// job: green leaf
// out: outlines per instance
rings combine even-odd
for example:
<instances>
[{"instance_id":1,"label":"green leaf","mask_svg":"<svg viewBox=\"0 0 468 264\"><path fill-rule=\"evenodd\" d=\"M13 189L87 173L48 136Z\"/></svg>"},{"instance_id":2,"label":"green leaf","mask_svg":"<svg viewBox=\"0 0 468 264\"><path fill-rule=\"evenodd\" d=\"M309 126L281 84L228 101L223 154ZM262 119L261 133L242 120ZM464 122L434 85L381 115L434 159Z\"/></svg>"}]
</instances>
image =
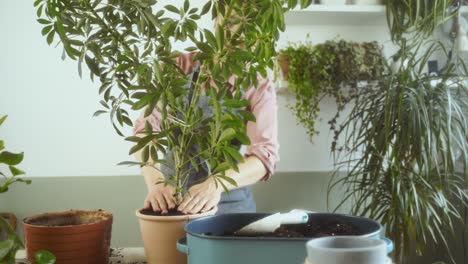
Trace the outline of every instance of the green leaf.
<instances>
[{"instance_id":1,"label":"green leaf","mask_svg":"<svg viewBox=\"0 0 468 264\"><path fill-rule=\"evenodd\" d=\"M244 119L248 121L255 122L256 122L256 118L253 114L252 112L244 110L239 110L239 114L241 114Z\"/></svg>"},{"instance_id":2,"label":"green leaf","mask_svg":"<svg viewBox=\"0 0 468 264\"><path fill-rule=\"evenodd\" d=\"M9 166L10 172L11 172L13 176L22 175L26 174L25 173L24 171L20 170L13 166Z\"/></svg>"},{"instance_id":3,"label":"green leaf","mask_svg":"<svg viewBox=\"0 0 468 264\"><path fill-rule=\"evenodd\" d=\"M93 117L96 117L105 113L109 113L107 111L103 110L100 110L96 111L93 115Z\"/></svg>"},{"instance_id":4,"label":"green leaf","mask_svg":"<svg viewBox=\"0 0 468 264\"><path fill-rule=\"evenodd\" d=\"M224 163L219 164L215 169L213 172L213 174L217 174L218 173L223 172L231 168L231 164L227 162L222 162ZM216 176L219 177L221 176Z\"/></svg>"},{"instance_id":5,"label":"green leaf","mask_svg":"<svg viewBox=\"0 0 468 264\"><path fill-rule=\"evenodd\" d=\"M47 42L49 45L53 43L55 32L53 29L47 36Z\"/></svg>"},{"instance_id":6,"label":"green leaf","mask_svg":"<svg viewBox=\"0 0 468 264\"><path fill-rule=\"evenodd\" d=\"M98 64L97 64L95 59L93 59L90 57L86 55L85 57L85 61L88 67L91 71L91 72L97 76L100 76L100 70Z\"/></svg>"},{"instance_id":7,"label":"green leaf","mask_svg":"<svg viewBox=\"0 0 468 264\"><path fill-rule=\"evenodd\" d=\"M145 162L147 162L149 160L150 154L149 155L150 151L150 146L146 146L143 150L142 153L141 158L142 156L142 161Z\"/></svg>"},{"instance_id":8,"label":"green leaf","mask_svg":"<svg viewBox=\"0 0 468 264\"><path fill-rule=\"evenodd\" d=\"M4 141L2 140L0 140L0 150L3 150L4 148Z\"/></svg>"},{"instance_id":9,"label":"green leaf","mask_svg":"<svg viewBox=\"0 0 468 264\"><path fill-rule=\"evenodd\" d=\"M203 7L201 12L200 15L202 16L209 12L210 8L211 10L211 5L212 1L208 1Z\"/></svg>"},{"instance_id":10,"label":"green leaf","mask_svg":"<svg viewBox=\"0 0 468 264\"><path fill-rule=\"evenodd\" d=\"M19 164L23 160L24 154L22 153L13 153L6 151L0 153L0 163L3 163L9 165L15 165Z\"/></svg>"},{"instance_id":11,"label":"green leaf","mask_svg":"<svg viewBox=\"0 0 468 264\"><path fill-rule=\"evenodd\" d=\"M56 262L56 258L51 252L44 250L40 250L35 252L35 260L37 263L38 264L53 264Z\"/></svg>"},{"instance_id":12,"label":"green leaf","mask_svg":"<svg viewBox=\"0 0 468 264\"><path fill-rule=\"evenodd\" d=\"M123 161L125 162L121 162L116 165L122 166L121 165L133 166L138 165L140 166L145 163L143 163L132 161Z\"/></svg>"},{"instance_id":13,"label":"green leaf","mask_svg":"<svg viewBox=\"0 0 468 264\"><path fill-rule=\"evenodd\" d=\"M42 35L44 36L48 34L53 27L52 25L47 25L49 26L44 27L41 32Z\"/></svg>"},{"instance_id":14,"label":"green leaf","mask_svg":"<svg viewBox=\"0 0 468 264\"><path fill-rule=\"evenodd\" d=\"M237 182L233 179L227 176L222 175L218 175L217 177L223 180L236 187L238 187Z\"/></svg>"},{"instance_id":15,"label":"green leaf","mask_svg":"<svg viewBox=\"0 0 468 264\"><path fill-rule=\"evenodd\" d=\"M224 130L221 135L218 141L218 143L221 143L230 140L234 138L236 134L236 132L233 128L229 128L225 130Z\"/></svg>"},{"instance_id":16,"label":"green leaf","mask_svg":"<svg viewBox=\"0 0 468 264\"><path fill-rule=\"evenodd\" d=\"M224 149L228 152L230 156L231 156L237 161L241 161L243 160L243 156L240 154L238 150L232 147L228 146L227 145Z\"/></svg>"},{"instance_id":17,"label":"green leaf","mask_svg":"<svg viewBox=\"0 0 468 264\"><path fill-rule=\"evenodd\" d=\"M0 260L3 260L10 252L13 249L14 245L14 241L10 240L5 240L7 241L0 241Z\"/></svg>"},{"instance_id":18,"label":"green leaf","mask_svg":"<svg viewBox=\"0 0 468 264\"><path fill-rule=\"evenodd\" d=\"M42 2L44 1L42 0L35 0L33 6L36 7Z\"/></svg>"},{"instance_id":19,"label":"green leaf","mask_svg":"<svg viewBox=\"0 0 468 264\"><path fill-rule=\"evenodd\" d=\"M172 5L166 5L165 8L169 11L174 13L179 14L179 9Z\"/></svg>"},{"instance_id":20,"label":"green leaf","mask_svg":"<svg viewBox=\"0 0 468 264\"><path fill-rule=\"evenodd\" d=\"M40 18L42 19L37 19L37 21L41 24L46 24L44 25L52 24L52 22L48 20L44 19Z\"/></svg>"},{"instance_id":21,"label":"green leaf","mask_svg":"<svg viewBox=\"0 0 468 264\"><path fill-rule=\"evenodd\" d=\"M6 115L0 118L0 127L4 121L5 121L8 116Z\"/></svg>"},{"instance_id":22,"label":"green leaf","mask_svg":"<svg viewBox=\"0 0 468 264\"><path fill-rule=\"evenodd\" d=\"M223 105L232 108L239 108L246 107L250 105L250 102L246 100L240 100L230 99L226 99L225 101L224 99Z\"/></svg>"},{"instance_id":23,"label":"green leaf","mask_svg":"<svg viewBox=\"0 0 468 264\"><path fill-rule=\"evenodd\" d=\"M250 145L250 143L251 143L249 138L243 133L237 133L235 136L235 138L239 140L243 145Z\"/></svg>"},{"instance_id":24,"label":"green leaf","mask_svg":"<svg viewBox=\"0 0 468 264\"><path fill-rule=\"evenodd\" d=\"M30 180L25 179L21 178L15 178L14 182L15 181L18 182L22 182L26 184L31 184L32 181Z\"/></svg>"}]
</instances>

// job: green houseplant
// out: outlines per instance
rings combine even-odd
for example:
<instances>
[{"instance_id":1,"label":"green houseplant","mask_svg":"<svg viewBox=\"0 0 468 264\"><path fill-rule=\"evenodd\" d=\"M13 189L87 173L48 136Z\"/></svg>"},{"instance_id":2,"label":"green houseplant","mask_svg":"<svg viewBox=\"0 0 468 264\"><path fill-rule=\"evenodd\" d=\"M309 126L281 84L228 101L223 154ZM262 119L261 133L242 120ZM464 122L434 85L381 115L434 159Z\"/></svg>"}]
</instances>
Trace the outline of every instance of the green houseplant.
<instances>
[{"instance_id":1,"label":"green houseplant","mask_svg":"<svg viewBox=\"0 0 468 264\"><path fill-rule=\"evenodd\" d=\"M346 202L351 202L353 214L364 215L379 221L385 226L387 234L396 244L395 253L397 264L405 263L403 257L410 253L412 240L416 243L417 254L422 254L426 243L431 240L446 246L454 231L453 226L456 221L463 220L461 210L457 205L467 206L468 197L465 191L468 180L466 163L468 154L468 121L466 116L468 112L466 78L468 73L461 60L454 60L441 70L438 77L425 73L425 65L436 52L448 55L442 44L421 42L415 45L402 45L398 55L408 61L408 65L394 71L388 64L377 85L361 88L351 101L353 105L350 113L342 124L332 129L343 139L342 144L334 142L334 146L340 146L332 149L338 165L337 169L345 172L345 176L337 174L330 183L330 190L337 188L344 188L344 195L340 207ZM464 164L462 171L456 171L457 160Z\"/></svg>"},{"instance_id":2,"label":"green houseplant","mask_svg":"<svg viewBox=\"0 0 468 264\"><path fill-rule=\"evenodd\" d=\"M0 180L0 193L6 193L11 187L15 183L21 182L26 184L30 184L32 180L27 180L20 177L25 173L16 167L23 161L24 155L23 153L15 153L5 150L5 145L3 140L0 140L0 164L8 166L10 173L10 177L4 172L0 172L0 176L3 176ZM9 264L14 264L17 251L24 248L24 244L19 237L16 232L4 218L0 215L0 232L6 234L6 241L0 241L0 263ZM37 264L51 264L55 263L55 257L50 252L41 250L43 251L37 251L35 256ZM7 117L7 116L2 116L0 119L0 127Z\"/></svg>"},{"instance_id":3,"label":"green houseplant","mask_svg":"<svg viewBox=\"0 0 468 264\"><path fill-rule=\"evenodd\" d=\"M189 1L181 1L180 7L155 0L106 1L94 0L68 1L38 0L34 3L37 8L38 22L44 25L42 33L50 45L56 41L62 44L65 56L78 61L78 73L82 75L82 64L86 64L90 71L90 78L100 80L100 92L104 109L97 111L96 115L108 113L118 135L125 136L121 131L123 126L134 126L128 114L132 111L144 112L146 118L156 109L162 114L161 130L156 132L148 121L145 129L139 136L128 136L127 140L135 143L129 154L141 152L142 162L126 162L120 163L158 169L157 164L173 163L174 173L160 183L174 186L176 203L180 203L186 193L186 184L189 171L188 166L198 169L203 165L211 178L227 191L226 183L236 185L235 181L225 175L226 169L237 169L236 163L243 159L238 150L231 147L234 140L247 145L250 141L246 135L246 121L255 121L253 115L243 109L249 103L241 98L241 90L257 85L257 74L264 76L273 65L273 58L276 54L275 45L280 32L284 30L284 12L300 4L303 8L313 1L281 0L232 1L216 0L207 1L200 7L192 7ZM175 252L175 241L167 238L161 238L169 248L153 255L146 242L157 238L144 230L143 238L150 263L182 263L184 258ZM197 81L193 82L176 63L181 51L174 50L173 45L180 42L191 43L183 52L196 52L194 60L200 63ZM177 240L183 232L183 224L188 220L187 216L173 217L177 227L164 226L158 230L169 230ZM202 90L208 98L214 112L212 117L205 117L198 106ZM202 16L209 16L217 22L214 30L201 27L198 22ZM141 216L139 223L168 222L154 217ZM233 74L235 78L233 88L225 85ZM165 158L169 150L174 154L172 159ZM163 251L169 254L174 256L160 257ZM157 4L165 5L156 9Z\"/></svg>"},{"instance_id":4,"label":"green houseplant","mask_svg":"<svg viewBox=\"0 0 468 264\"><path fill-rule=\"evenodd\" d=\"M317 132L315 128L315 123L319 115L319 103L326 95L335 98L338 109L344 106L348 100L349 96L353 94L357 88L360 82L371 82L380 76L383 69L383 58L381 46L375 42L356 43L343 40L327 41L322 44L312 45L311 43L299 44L292 44L280 51L279 64L287 64L281 67L282 72L286 69L289 83L288 90L294 94L295 98L295 102L291 109L295 114L298 120L306 129L311 140Z\"/></svg>"},{"instance_id":5,"label":"green houseplant","mask_svg":"<svg viewBox=\"0 0 468 264\"><path fill-rule=\"evenodd\" d=\"M233 73L236 77L234 89L246 89L257 82L257 74L266 75L266 69L273 66L272 57L276 54L275 43L284 27L284 12L298 5L298 1L256 1L245 3L241 1L207 1L201 9L191 7L189 1L185 1L181 7L167 5L159 10L152 8L159 1L153 0L111 1L104 2L97 0L69 1L37 0L34 4L37 8L38 22L44 25L42 32L50 45L57 40L63 45L64 55L78 62L78 73L82 74L81 66L84 62L90 70L91 78L101 81L100 92L104 109L97 111L96 115L108 113L118 134L123 136L120 126L132 126L128 111L145 111L145 116L149 115L155 107L162 111L164 122L161 133L153 133L150 127L146 130L147 135L143 137L129 137L126 139L136 143L129 154L142 150L144 162L140 163L125 162L130 165L153 166L155 162L164 162L158 154L168 148L176 151L177 172L166 183L176 186L176 197L179 201L183 195L184 165L191 163L191 156L184 155L195 143L202 148L200 154L212 175L222 186L224 181L233 182L223 176L223 171L236 166L234 160L239 160L239 152L228 149L229 141L235 138L243 143L248 143L245 133L244 120L254 121L250 113L233 109L245 107L248 103L237 96L231 96L225 84ZM193 84L194 95L188 104L180 99L188 92L182 87L190 81L174 61L180 53L172 48L174 42L192 42L185 52L197 52L195 59L201 63L198 81ZM216 110L212 119L203 120L201 127L193 127L202 120L195 106L202 85L208 86L208 93ZM197 21L204 15L210 15L213 20L224 19L213 30L198 27ZM171 18L165 13L176 13L180 18ZM239 27L234 33L228 28L234 24ZM192 131L197 129L205 132L193 136ZM303 8L313 1L300 1ZM211 89L210 80L214 81L218 89Z\"/></svg>"},{"instance_id":6,"label":"green houseplant","mask_svg":"<svg viewBox=\"0 0 468 264\"><path fill-rule=\"evenodd\" d=\"M16 166L22 162L24 156L23 153L13 153L5 150L5 145L3 140L0 140L0 163L8 166L10 173L10 177L4 172L0 172L1 179L0 182L0 194L8 191L12 184L19 182L30 184L31 180L26 180L20 177L19 176L25 173L16 167ZM4 218L0 216L0 231L5 233L8 238L4 241L0 241L0 263L6 263L8 264L15 263L15 255L18 250L24 248L24 246L21 240L16 233L16 231L12 229L9 223ZM7 116L2 116L0 119L0 127L7 117Z\"/></svg>"}]
</instances>

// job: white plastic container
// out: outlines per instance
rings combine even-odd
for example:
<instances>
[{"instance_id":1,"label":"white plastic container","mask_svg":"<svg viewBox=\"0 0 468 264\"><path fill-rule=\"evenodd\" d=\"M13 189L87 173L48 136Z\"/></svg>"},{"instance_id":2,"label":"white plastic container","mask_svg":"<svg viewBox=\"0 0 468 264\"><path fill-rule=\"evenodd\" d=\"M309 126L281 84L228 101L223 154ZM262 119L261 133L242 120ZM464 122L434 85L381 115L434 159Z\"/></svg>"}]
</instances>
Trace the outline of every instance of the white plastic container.
<instances>
[{"instance_id":1,"label":"white plastic container","mask_svg":"<svg viewBox=\"0 0 468 264\"><path fill-rule=\"evenodd\" d=\"M335 236L333 237L325 237L311 240L306 244L307 252L307 260L312 264L388 264L388 258L387 254L391 251L391 244L389 244L384 240L376 238L349 236Z\"/></svg>"}]
</instances>

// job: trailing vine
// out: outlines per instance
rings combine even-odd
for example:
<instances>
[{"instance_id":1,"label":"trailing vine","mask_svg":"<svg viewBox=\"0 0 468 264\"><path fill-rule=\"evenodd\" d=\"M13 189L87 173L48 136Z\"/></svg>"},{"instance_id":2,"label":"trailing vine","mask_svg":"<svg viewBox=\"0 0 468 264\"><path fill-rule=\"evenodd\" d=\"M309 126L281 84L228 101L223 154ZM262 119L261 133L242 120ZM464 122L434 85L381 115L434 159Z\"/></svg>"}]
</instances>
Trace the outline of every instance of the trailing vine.
<instances>
[{"instance_id":1,"label":"trailing vine","mask_svg":"<svg viewBox=\"0 0 468 264\"><path fill-rule=\"evenodd\" d=\"M322 44L313 45L309 42L302 44L292 44L280 51L282 61L290 64L286 67L289 71L287 74L289 83L288 90L294 94L295 98L295 103L289 107L294 112L298 122L306 128L309 137L311 141L318 132L315 125L318 118L320 109L319 105L321 100L329 95L334 98L340 111L355 93L359 83L363 81L371 82L382 74L384 61L381 46L376 42L357 43L341 40L336 41L328 41ZM330 120L332 127L336 122L336 120Z\"/></svg>"}]
</instances>

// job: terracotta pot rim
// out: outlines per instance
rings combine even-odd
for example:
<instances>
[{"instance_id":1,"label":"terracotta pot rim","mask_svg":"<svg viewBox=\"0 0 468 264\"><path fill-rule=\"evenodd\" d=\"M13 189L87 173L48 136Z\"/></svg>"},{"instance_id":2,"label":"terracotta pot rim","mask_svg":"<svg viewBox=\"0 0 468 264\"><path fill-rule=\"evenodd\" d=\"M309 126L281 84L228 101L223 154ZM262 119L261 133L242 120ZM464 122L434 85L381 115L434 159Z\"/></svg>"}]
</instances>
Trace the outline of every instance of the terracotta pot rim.
<instances>
[{"instance_id":1,"label":"terracotta pot rim","mask_svg":"<svg viewBox=\"0 0 468 264\"><path fill-rule=\"evenodd\" d=\"M38 229L64 229L74 227L79 227L86 226L88 227L96 225L100 225L106 222L113 222L113 214L109 212L102 210L75 210L71 210L63 211L47 212L39 214L34 215L23 219L22 224L28 227L33 227L37 230ZM62 216L66 215L81 214L90 214L93 213L99 213L103 215L107 219L104 219L91 223L75 225L50 226L32 224L27 222L49 215Z\"/></svg>"},{"instance_id":2,"label":"terracotta pot rim","mask_svg":"<svg viewBox=\"0 0 468 264\"><path fill-rule=\"evenodd\" d=\"M142 208L136 210L136 215L139 219L151 221L165 222L184 221L188 221L199 218L212 215L216 212L218 208L216 207L215 207L209 211L202 213L195 214L189 215L167 216L157 216L145 215L140 212L140 211L144 209Z\"/></svg>"}]
</instances>

